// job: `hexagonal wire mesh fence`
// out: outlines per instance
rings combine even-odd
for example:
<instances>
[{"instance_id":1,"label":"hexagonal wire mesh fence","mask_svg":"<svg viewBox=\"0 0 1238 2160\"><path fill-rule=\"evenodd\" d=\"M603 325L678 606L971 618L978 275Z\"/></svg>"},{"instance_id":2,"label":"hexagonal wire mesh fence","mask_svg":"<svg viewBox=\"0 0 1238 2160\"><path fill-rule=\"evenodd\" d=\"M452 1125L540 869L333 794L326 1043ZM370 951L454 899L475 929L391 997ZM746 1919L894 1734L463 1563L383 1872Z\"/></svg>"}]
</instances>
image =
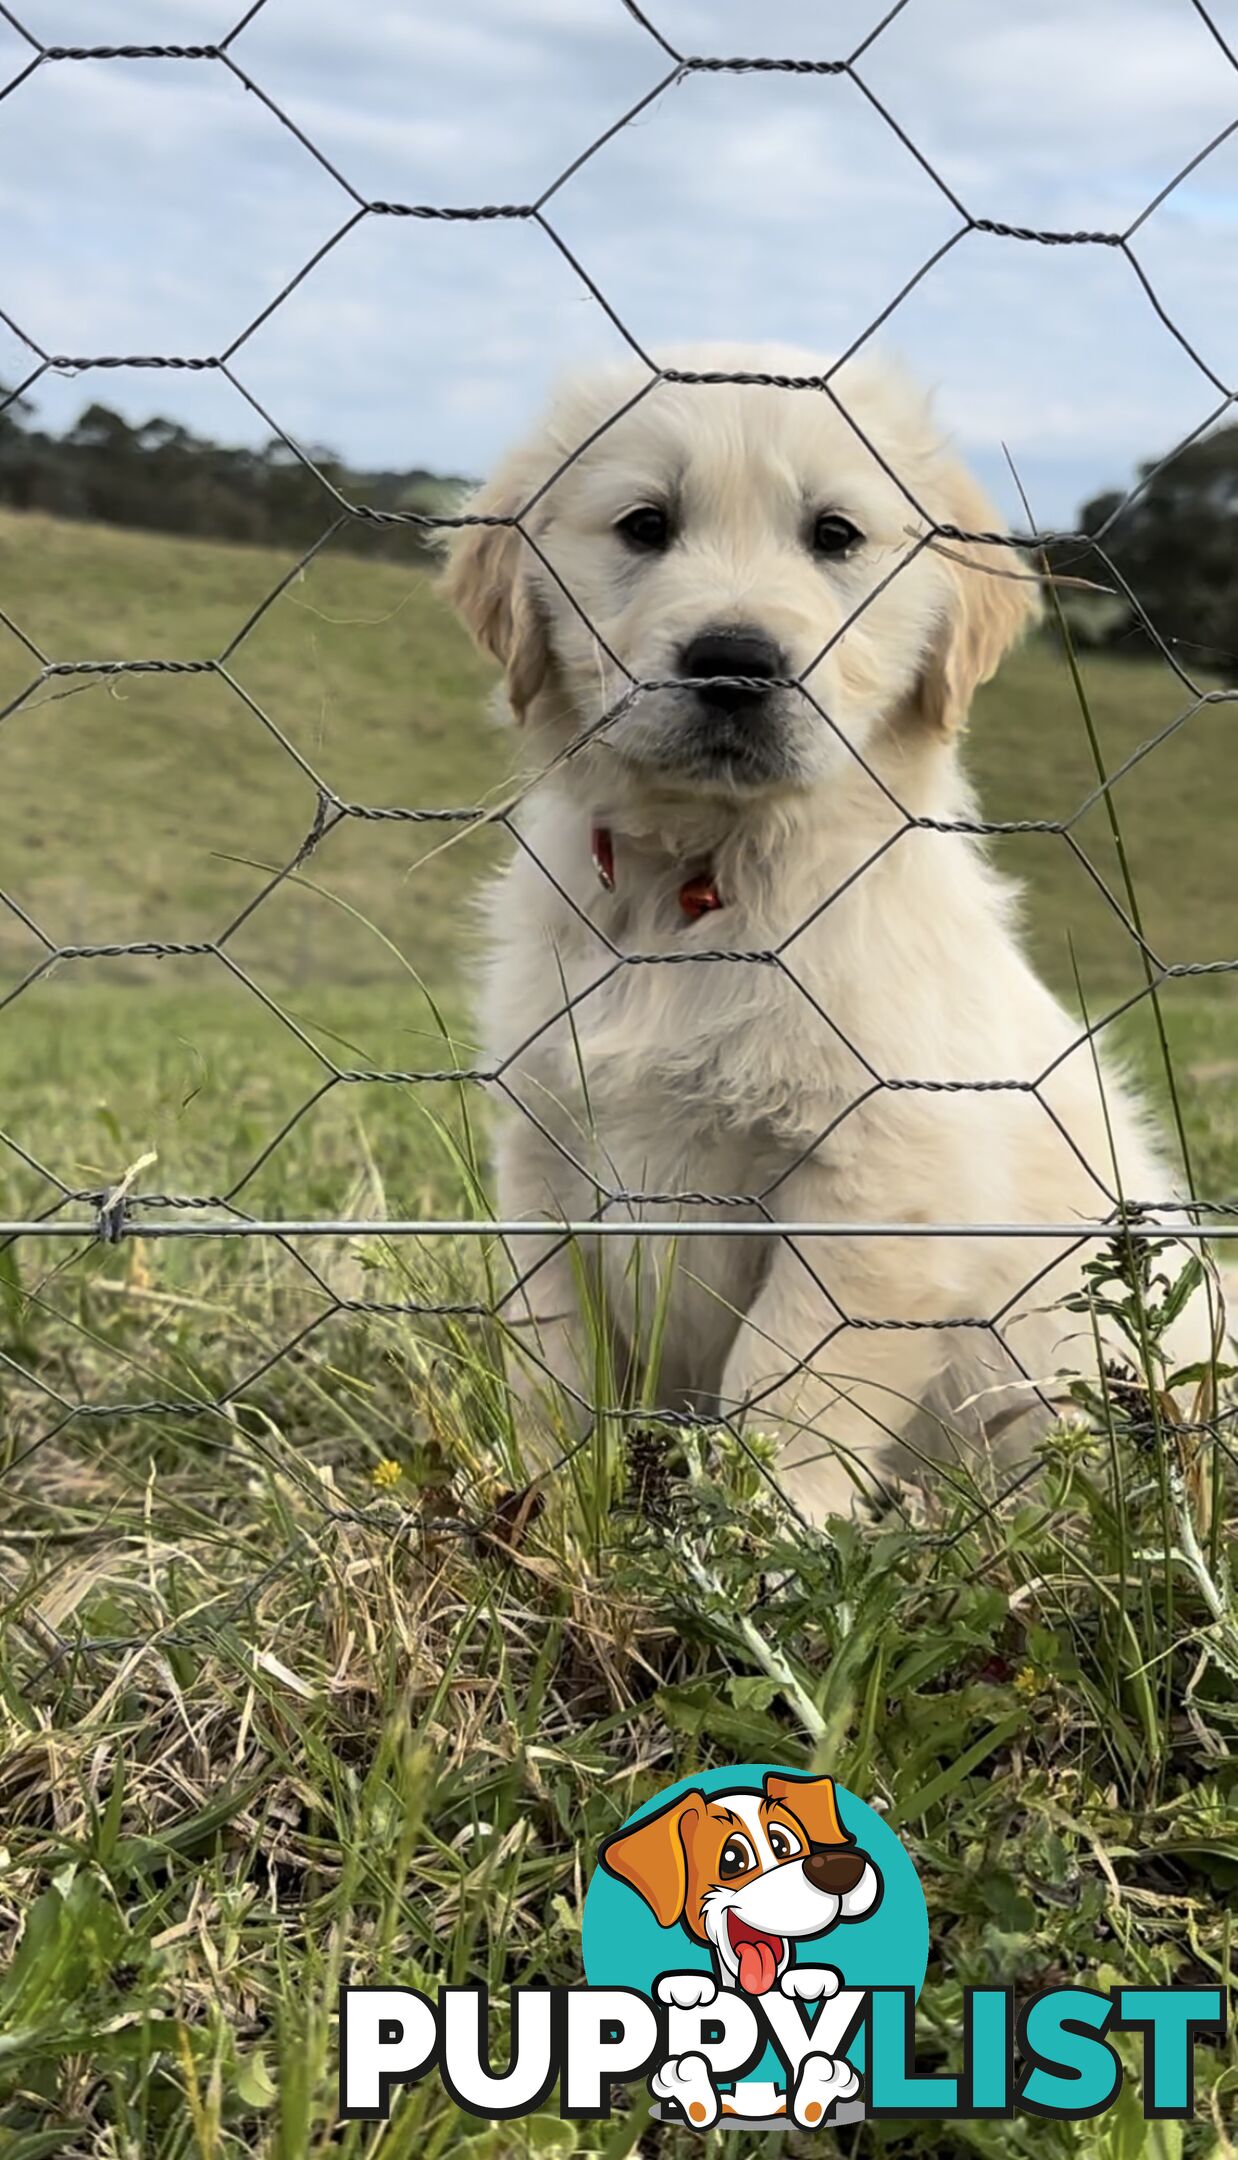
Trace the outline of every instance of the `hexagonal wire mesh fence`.
<instances>
[{"instance_id":1,"label":"hexagonal wire mesh fence","mask_svg":"<svg viewBox=\"0 0 1238 2160\"><path fill-rule=\"evenodd\" d=\"M625 687L562 755L570 758L663 684L638 678L607 644L540 544L529 518L572 465L658 386L754 385L826 400L904 496L909 543L891 570L805 670L783 682L888 800L895 824L881 847L771 950L626 951L568 900L598 942L599 963L589 996L634 967L681 961L771 969L810 997L796 973L796 939L886 852L915 829L983 836L1036 832L1068 852L1138 952L1143 981L1120 1006L1081 1026L1073 1052L1177 977L1234 973L1238 957L1166 962L1145 937L1130 893L1116 892L1078 841L1078 823L1120 779L1205 706L1238 700L1238 690L1202 686L1105 549L1112 527L1150 478L1149 471L1093 532L981 532L935 520L848 410L835 378L947 255L978 233L1017 247L1114 250L1211 391L1213 409L1164 463L1213 427L1236 396L1164 308L1139 258L1138 239L1146 220L1238 127L1238 120L1200 148L1122 231L1035 230L994 221L963 201L865 79L865 59L913 0L898 0L848 55L833 60L681 53L637 0L615 0L647 36L652 70L646 94L527 202L461 204L368 200L244 67L245 31L268 2L258 0L217 45L46 45L5 5L0 12L28 49L28 63L0 93L0 105L46 69L142 60L228 71L339 188L342 222L252 322L219 354L51 353L2 308L0 317L31 358L7 405L54 372L204 370L224 378L321 488L325 528L214 657L73 659L46 650L7 612L0 621L29 657L31 679L0 715L4 722L46 686L65 679L162 673L213 677L313 788L318 809L298 848L215 937L183 942L59 943L14 894L0 889L0 903L39 947L39 958L0 1002L9 1011L60 962L205 957L301 1042L322 1076L239 1178L215 1194L144 1190L132 1172L106 1187L74 1188L15 1138L0 1132L6 1150L53 1193L41 1214L0 1223L0 1239L63 1241L71 1251L136 1239L259 1240L277 1243L321 1293L321 1308L296 1333L221 1391L102 1403L76 1399L1 1352L0 1362L47 1401L47 1422L9 1464L10 1472L80 1422L173 1418L223 1422L263 1375L342 1313L508 1322L536 1269L574 1240L666 1236L665 1223L641 1217L646 1205L675 1206L675 1243L705 1236L780 1239L818 1281L804 1248L821 1239L1043 1239L1052 1257L1040 1274L1120 1228L1134 1242L1161 1234L1144 1216L1179 1202L1164 1194L1119 1195L1098 1164L1086 1165L1105 1201L1092 1222L784 1221L777 1212L777 1187L851 1115L884 1092L971 1093L1008 1089L1033 1100L1073 1147L1045 1091L1061 1057L1036 1077L949 1079L883 1072L848 1042L865 1076L861 1090L764 1189L742 1194L650 1194L593 1180L597 1206L580 1220L270 1218L245 1211L246 1188L307 1112L337 1089L458 1087L489 1091L534 1123L551 1149L565 1150L512 1080L545 1021L495 1063L434 1069L361 1069L337 1062L234 956L238 931L351 821L495 827L513 847L533 853L516 815L541 773L497 807L382 806L349 799L328 782L239 679L233 662L288 586L347 525L406 527L427 535L482 524L511 528L563 593ZM948 204L954 228L826 372L814 376L691 371L657 364L556 227L556 200L571 178L669 89L695 75L776 74L843 77ZM245 383L248 341L362 224L381 219L518 222L535 229L607 317L644 375L636 394L558 464L513 516L382 508L349 499ZM1087 551L1151 642L1181 690L1176 714L1061 819L936 819L914 815L838 728L810 683L821 660L874 600L926 549L985 551L976 575L1033 576L1012 550L1071 546ZM491 1298L382 1300L339 1295L298 1240L487 1240L515 1254L507 1286ZM997 1311L923 1321L898 1316L833 1319L799 1362L809 1365L843 1329L973 1328L990 1336L1041 1401L1041 1386L1002 1333L1013 1299ZM1178 1234L1189 1241L1238 1236L1238 1202L1193 1194ZM718 1422L740 1447L770 1385L719 1412ZM1215 43L1218 65L1238 75L1238 59L1200 0L1186 0ZM576 1394L586 1418L647 1419L649 1412ZM699 1422L699 1413L670 1408L668 1421ZM531 1268L518 1257L524 1239L539 1252ZM1023 1464L1006 1486L1003 1499L1030 1474ZM526 1334L519 1354L539 1362Z\"/></svg>"}]
</instances>

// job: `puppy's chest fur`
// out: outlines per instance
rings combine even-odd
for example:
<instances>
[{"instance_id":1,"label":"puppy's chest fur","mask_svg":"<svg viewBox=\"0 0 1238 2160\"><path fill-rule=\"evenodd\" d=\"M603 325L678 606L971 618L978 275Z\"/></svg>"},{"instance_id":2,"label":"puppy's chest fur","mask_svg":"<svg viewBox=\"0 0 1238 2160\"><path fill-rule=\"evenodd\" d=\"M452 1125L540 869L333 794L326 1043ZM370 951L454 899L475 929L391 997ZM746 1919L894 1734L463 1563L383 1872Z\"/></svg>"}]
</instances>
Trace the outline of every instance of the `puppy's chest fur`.
<instances>
[{"instance_id":1,"label":"puppy's chest fur","mask_svg":"<svg viewBox=\"0 0 1238 2160\"><path fill-rule=\"evenodd\" d=\"M495 940L488 997L490 1051L537 1080L549 1123L583 1130L627 1188L756 1191L788 1158L812 1143L832 1116L865 1089L870 1076L800 981L797 966L774 950L779 935L766 916L723 893L723 906L693 921L678 897L687 870L674 862L629 864L616 892L608 895L579 866L550 904L531 864L518 860L500 888L491 914ZM808 949L794 957L815 974Z\"/></svg>"}]
</instances>

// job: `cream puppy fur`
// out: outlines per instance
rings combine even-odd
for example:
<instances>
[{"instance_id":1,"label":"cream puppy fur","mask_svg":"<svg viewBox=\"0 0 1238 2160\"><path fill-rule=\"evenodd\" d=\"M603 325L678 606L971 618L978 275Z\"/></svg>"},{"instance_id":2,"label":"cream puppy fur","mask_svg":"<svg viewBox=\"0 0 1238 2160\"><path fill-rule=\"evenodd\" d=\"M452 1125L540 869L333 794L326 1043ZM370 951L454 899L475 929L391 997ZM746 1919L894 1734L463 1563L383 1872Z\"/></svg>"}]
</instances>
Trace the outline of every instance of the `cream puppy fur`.
<instances>
[{"instance_id":1,"label":"cream puppy fur","mask_svg":"<svg viewBox=\"0 0 1238 2160\"><path fill-rule=\"evenodd\" d=\"M976 534L998 529L998 516L940 437L925 401L897 374L865 362L839 377L839 395L755 385L657 383L624 369L571 383L470 507L524 525L465 527L453 542L446 590L475 635L503 664L525 770L543 772L517 812L523 841L492 896L484 1034L512 1098L498 1141L499 1210L505 1218L586 1219L608 1193L611 1220L771 1219L772 1223L1064 1224L1104 1218L1115 1199L1164 1200L1173 1183L1123 1077L1106 1066L1101 1097L1091 1049L1020 950L1014 893L969 834L935 827L978 815L958 754L971 699L1033 618L1036 586L1009 548L917 543L926 521ZM1080 1254L1020 1237L874 1238L842 1233L825 1238L609 1238L577 1251L519 1240L517 1266L534 1271L508 1311L531 1346L530 1394L560 1379L584 1404L597 1389L583 1295L605 1310L620 1379L646 1355L662 1297L668 1299L655 1390L662 1408L732 1412L780 1440L779 1479L814 1519L848 1507L858 1486L964 1444L1028 1452L1048 1399L1065 1397L1059 1373L1088 1364L1087 1323L1048 1309L1077 1279ZM713 347L664 359L681 370L817 375L821 361L799 351ZM1184 1319L1184 1355L1207 1355L1207 1313ZM694 877L720 905L694 917L680 895ZM1000 1334L941 1322L1001 1320ZM762 957L678 964L700 953Z\"/></svg>"}]
</instances>

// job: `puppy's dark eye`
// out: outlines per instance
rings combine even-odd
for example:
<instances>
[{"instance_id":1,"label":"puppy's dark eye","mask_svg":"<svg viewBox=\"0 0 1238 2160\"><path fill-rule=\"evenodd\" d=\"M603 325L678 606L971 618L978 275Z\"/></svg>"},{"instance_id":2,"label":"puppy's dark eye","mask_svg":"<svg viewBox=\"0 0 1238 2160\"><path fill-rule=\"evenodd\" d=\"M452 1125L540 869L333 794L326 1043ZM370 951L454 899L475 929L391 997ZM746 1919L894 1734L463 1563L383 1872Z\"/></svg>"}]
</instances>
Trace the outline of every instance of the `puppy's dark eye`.
<instances>
[{"instance_id":1,"label":"puppy's dark eye","mask_svg":"<svg viewBox=\"0 0 1238 2160\"><path fill-rule=\"evenodd\" d=\"M664 509L650 505L637 507L619 521L616 529L633 548L648 552L662 552L669 544L671 535L669 518Z\"/></svg>"},{"instance_id":2,"label":"puppy's dark eye","mask_svg":"<svg viewBox=\"0 0 1238 2160\"><path fill-rule=\"evenodd\" d=\"M744 1837L737 1835L731 1837L723 1848L719 1863L719 1877L725 1880L746 1872L755 1865L755 1856L749 1843Z\"/></svg>"},{"instance_id":3,"label":"puppy's dark eye","mask_svg":"<svg viewBox=\"0 0 1238 2160\"><path fill-rule=\"evenodd\" d=\"M800 1854L802 1848L795 1836L780 1824L772 1824L768 1830L770 1845L776 1859L780 1862Z\"/></svg>"},{"instance_id":4,"label":"puppy's dark eye","mask_svg":"<svg viewBox=\"0 0 1238 2160\"><path fill-rule=\"evenodd\" d=\"M814 553L822 557L839 557L848 553L863 539L863 535L850 520L838 513L828 512L818 515L813 526L812 545Z\"/></svg>"}]
</instances>

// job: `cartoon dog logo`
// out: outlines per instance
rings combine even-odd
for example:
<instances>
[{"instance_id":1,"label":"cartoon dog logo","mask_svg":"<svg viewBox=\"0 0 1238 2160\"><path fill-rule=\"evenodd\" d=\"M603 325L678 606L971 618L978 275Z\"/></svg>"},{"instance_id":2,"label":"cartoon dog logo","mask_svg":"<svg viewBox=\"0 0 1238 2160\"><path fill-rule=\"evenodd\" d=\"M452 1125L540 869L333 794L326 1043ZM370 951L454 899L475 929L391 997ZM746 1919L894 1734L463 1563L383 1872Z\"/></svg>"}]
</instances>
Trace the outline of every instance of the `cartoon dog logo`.
<instances>
[{"instance_id":1,"label":"cartoon dog logo","mask_svg":"<svg viewBox=\"0 0 1238 2160\"><path fill-rule=\"evenodd\" d=\"M795 1963L796 1945L873 1914L882 1896L882 1878L872 1858L859 1848L840 1818L834 1781L829 1776L799 1777L770 1773L759 1790L707 1795L695 1789L604 1842L599 1855L605 1869L638 1893L663 1928L678 1927L711 1950L715 1974L665 1972L657 1985L660 2000L684 2008L709 2005L723 1987L757 1999L773 1991L806 2002L822 2001L839 1992L841 1979L833 1967ZM849 2062L815 2051L800 2064L791 2101L792 2116L804 2127L818 2127L835 2101L855 2097L859 2080ZM729 2108L718 2098L702 2056L695 2055L662 2065L651 2084L659 2097L677 2100L693 2125L703 2129Z\"/></svg>"}]
</instances>

